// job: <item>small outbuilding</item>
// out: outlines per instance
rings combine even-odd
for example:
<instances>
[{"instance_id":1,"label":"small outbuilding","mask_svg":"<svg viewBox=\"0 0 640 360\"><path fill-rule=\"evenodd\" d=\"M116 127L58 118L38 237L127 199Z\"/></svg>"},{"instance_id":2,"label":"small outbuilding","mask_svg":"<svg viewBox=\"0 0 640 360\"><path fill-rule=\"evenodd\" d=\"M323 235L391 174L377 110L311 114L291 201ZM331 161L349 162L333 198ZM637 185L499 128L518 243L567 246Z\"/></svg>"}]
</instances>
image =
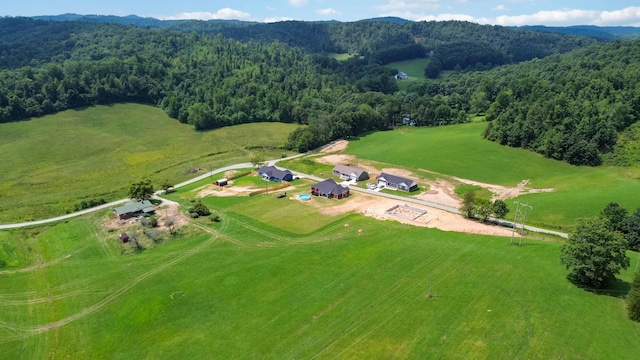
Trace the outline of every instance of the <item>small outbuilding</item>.
<instances>
[{"instance_id":1,"label":"small outbuilding","mask_svg":"<svg viewBox=\"0 0 640 360\"><path fill-rule=\"evenodd\" d=\"M350 191L349 187L337 183L332 179L328 179L311 186L311 193L316 196L322 196L320 197L330 198L341 199L349 196Z\"/></svg>"},{"instance_id":2,"label":"small outbuilding","mask_svg":"<svg viewBox=\"0 0 640 360\"><path fill-rule=\"evenodd\" d=\"M417 182L410 179L397 176L385 173L383 173L377 178L378 186L380 187L384 186L385 187L404 191L409 192L417 190L418 186Z\"/></svg>"},{"instance_id":3,"label":"small outbuilding","mask_svg":"<svg viewBox=\"0 0 640 360\"><path fill-rule=\"evenodd\" d=\"M354 180L357 181L361 181L369 179L369 174L365 171L356 167L352 167L343 165L336 165L333 170L333 174L340 177L342 179L350 181Z\"/></svg>"},{"instance_id":4,"label":"small outbuilding","mask_svg":"<svg viewBox=\"0 0 640 360\"><path fill-rule=\"evenodd\" d=\"M224 178L220 179L215 181L215 185L220 186L224 186L228 185L228 179Z\"/></svg>"},{"instance_id":5,"label":"small outbuilding","mask_svg":"<svg viewBox=\"0 0 640 360\"><path fill-rule=\"evenodd\" d=\"M144 200L142 201L129 201L122 206L117 208L113 209L114 215L120 220L124 220L141 215L146 214L150 215L155 213L155 210L152 204L149 200Z\"/></svg>"}]
</instances>

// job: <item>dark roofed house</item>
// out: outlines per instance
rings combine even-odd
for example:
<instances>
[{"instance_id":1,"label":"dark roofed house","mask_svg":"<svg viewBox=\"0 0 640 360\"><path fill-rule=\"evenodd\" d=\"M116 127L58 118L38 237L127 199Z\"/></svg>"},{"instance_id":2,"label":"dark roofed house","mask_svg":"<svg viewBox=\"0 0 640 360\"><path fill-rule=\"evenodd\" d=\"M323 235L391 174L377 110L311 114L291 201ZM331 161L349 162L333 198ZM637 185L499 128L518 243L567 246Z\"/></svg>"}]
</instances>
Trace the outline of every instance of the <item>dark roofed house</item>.
<instances>
[{"instance_id":1,"label":"dark roofed house","mask_svg":"<svg viewBox=\"0 0 640 360\"><path fill-rule=\"evenodd\" d=\"M152 204L148 199L143 201L130 201L126 203L123 206L115 208L113 211L116 216L120 220L124 220L144 214L154 214L155 210Z\"/></svg>"},{"instance_id":2,"label":"dark roofed house","mask_svg":"<svg viewBox=\"0 0 640 360\"><path fill-rule=\"evenodd\" d=\"M336 183L333 179L328 179L311 186L311 193L316 196L320 196L328 198L333 198L340 199L349 196L349 192L350 190L348 186L344 186Z\"/></svg>"},{"instance_id":3,"label":"dark roofed house","mask_svg":"<svg viewBox=\"0 0 640 360\"><path fill-rule=\"evenodd\" d=\"M363 170L356 167L352 167L343 165L336 165L333 170L334 175L338 175L341 179L350 180L361 181L369 179L369 176L367 172Z\"/></svg>"},{"instance_id":4,"label":"dark roofed house","mask_svg":"<svg viewBox=\"0 0 640 360\"><path fill-rule=\"evenodd\" d=\"M281 170L274 166L262 166L258 171L259 175L264 179L270 181L279 182L286 181L290 181L293 179L293 175L291 171L287 170Z\"/></svg>"},{"instance_id":5,"label":"dark roofed house","mask_svg":"<svg viewBox=\"0 0 640 360\"><path fill-rule=\"evenodd\" d=\"M418 184L413 180L393 175L385 173L382 173L377 179L379 187L381 185L390 188L410 192L418 189Z\"/></svg>"}]
</instances>

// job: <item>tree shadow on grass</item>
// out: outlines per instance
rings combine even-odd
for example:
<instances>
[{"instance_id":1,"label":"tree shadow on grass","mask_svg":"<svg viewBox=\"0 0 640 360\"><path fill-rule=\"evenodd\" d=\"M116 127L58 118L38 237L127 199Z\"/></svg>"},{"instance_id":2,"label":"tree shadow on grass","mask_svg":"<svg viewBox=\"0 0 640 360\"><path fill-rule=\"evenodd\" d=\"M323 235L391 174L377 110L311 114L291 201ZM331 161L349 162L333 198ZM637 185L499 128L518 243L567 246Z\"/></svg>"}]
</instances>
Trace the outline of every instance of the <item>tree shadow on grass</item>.
<instances>
[{"instance_id":1,"label":"tree shadow on grass","mask_svg":"<svg viewBox=\"0 0 640 360\"><path fill-rule=\"evenodd\" d=\"M579 283L572 279L571 275L568 275L567 278L571 283L584 290L592 293L598 295L603 295L618 298L625 298L629 292L631 288L631 284L616 278L609 280L605 286L601 288L593 288L588 285L583 284Z\"/></svg>"}]
</instances>

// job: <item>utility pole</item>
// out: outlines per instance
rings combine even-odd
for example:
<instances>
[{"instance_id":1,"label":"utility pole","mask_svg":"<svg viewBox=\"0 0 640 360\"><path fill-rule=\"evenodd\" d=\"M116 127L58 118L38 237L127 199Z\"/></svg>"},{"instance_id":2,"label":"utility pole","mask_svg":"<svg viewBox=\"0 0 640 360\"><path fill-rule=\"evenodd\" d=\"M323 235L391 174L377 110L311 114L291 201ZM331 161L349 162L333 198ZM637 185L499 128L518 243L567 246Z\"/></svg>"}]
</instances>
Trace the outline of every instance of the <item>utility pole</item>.
<instances>
[{"instance_id":1,"label":"utility pole","mask_svg":"<svg viewBox=\"0 0 640 360\"><path fill-rule=\"evenodd\" d=\"M514 240L515 231L518 225L518 218L521 218L521 225L520 238L518 242L518 246L522 244L522 237L523 237L527 213L527 210L533 210L533 207L528 204L529 203L523 204L518 201L515 201L516 207L516 211L514 217L513 225L512 230L511 240L510 244L512 245L515 243Z\"/></svg>"},{"instance_id":2,"label":"utility pole","mask_svg":"<svg viewBox=\"0 0 640 360\"><path fill-rule=\"evenodd\" d=\"M516 209L513 222L511 239L510 244L513 245L514 243L514 238L515 230L517 226L517 220L519 212L519 205L520 205L519 201L515 201L514 204L516 204Z\"/></svg>"},{"instance_id":3,"label":"utility pole","mask_svg":"<svg viewBox=\"0 0 640 360\"><path fill-rule=\"evenodd\" d=\"M527 209L533 210L533 207L528 205L528 203L524 205L524 214L520 236L519 244L517 245L521 245L522 243L522 239L525 229L525 225L527 213Z\"/></svg>"}]
</instances>

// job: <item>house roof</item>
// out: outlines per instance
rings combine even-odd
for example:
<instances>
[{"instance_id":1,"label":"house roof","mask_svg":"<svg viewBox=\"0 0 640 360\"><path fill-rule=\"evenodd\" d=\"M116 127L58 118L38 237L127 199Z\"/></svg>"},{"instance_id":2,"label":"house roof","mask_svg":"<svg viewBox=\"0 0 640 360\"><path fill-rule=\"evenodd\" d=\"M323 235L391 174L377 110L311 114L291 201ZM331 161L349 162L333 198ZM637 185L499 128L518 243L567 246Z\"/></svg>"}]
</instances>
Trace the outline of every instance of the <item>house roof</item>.
<instances>
[{"instance_id":1,"label":"house roof","mask_svg":"<svg viewBox=\"0 0 640 360\"><path fill-rule=\"evenodd\" d=\"M115 208L114 211L118 216L126 214L138 212L140 211L146 213L154 212L155 210L152 204L148 199L143 201L130 201L126 203L123 206Z\"/></svg>"},{"instance_id":2,"label":"house roof","mask_svg":"<svg viewBox=\"0 0 640 360\"><path fill-rule=\"evenodd\" d=\"M293 175L291 171L285 169L283 170L278 168L274 166L265 166L267 165L260 167L259 172L261 174L265 174L271 177L282 179L287 175Z\"/></svg>"},{"instance_id":3,"label":"house roof","mask_svg":"<svg viewBox=\"0 0 640 360\"><path fill-rule=\"evenodd\" d=\"M336 195L343 194L349 191L349 187L338 184L332 179L327 179L314 185L313 188L317 189L319 193L326 194L332 194Z\"/></svg>"},{"instance_id":4,"label":"house roof","mask_svg":"<svg viewBox=\"0 0 640 360\"><path fill-rule=\"evenodd\" d=\"M397 185L402 184L404 183L407 187L411 187L418 184L415 181L410 179L385 173L381 173L378 177L377 179L381 179L381 178L386 181Z\"/></svg>"},{"instance_id":5,"label":"house roof","mask_svg":"<svg viewBox=\"0 0 640 360\"><path fill-rule=\"evenodd\" d=\"M352 167L343 165L337 165L334 167L334 171L337 171L342 174L353 174L359 177L364 173L366 173L365 171L356 167Z\"/></svg>"}]
</instances>

